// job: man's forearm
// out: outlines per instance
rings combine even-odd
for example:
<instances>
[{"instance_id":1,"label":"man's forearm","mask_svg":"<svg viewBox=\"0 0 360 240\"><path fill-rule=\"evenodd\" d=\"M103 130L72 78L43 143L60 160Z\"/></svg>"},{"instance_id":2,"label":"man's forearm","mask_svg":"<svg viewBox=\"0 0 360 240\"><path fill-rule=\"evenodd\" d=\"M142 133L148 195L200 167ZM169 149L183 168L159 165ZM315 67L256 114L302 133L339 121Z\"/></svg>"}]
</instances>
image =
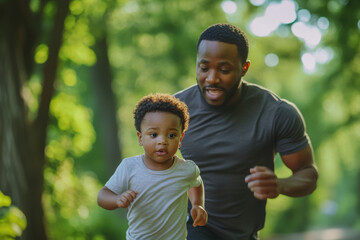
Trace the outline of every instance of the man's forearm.
<instances>
[{"instance_id":1,"label":"man's forearm","mask_svg":"<svg viewBox=\"0 0 360 240\"><path fill-rule=\"evenodd\" d=\"M300 197L305 196L312 193L316 188L316 185L318 177L318 173L315 167L311 166L297 171L292 176L288 178L281 178L277 179L278 189L279 193L287 196L296 197Z\"/></svg>"}]
</instances>

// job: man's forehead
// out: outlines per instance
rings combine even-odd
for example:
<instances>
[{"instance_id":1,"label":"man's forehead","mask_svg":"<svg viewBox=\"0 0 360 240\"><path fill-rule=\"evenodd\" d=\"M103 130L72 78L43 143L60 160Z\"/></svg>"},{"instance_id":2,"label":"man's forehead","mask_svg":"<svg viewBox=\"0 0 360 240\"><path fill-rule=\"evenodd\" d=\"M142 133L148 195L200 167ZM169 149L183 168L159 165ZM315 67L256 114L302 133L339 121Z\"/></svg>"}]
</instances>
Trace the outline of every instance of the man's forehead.
<instances>
[{"instance_id":1,"label":"man's forehead","mask_svg":"<svg viewBox=\"0 0 360 240\"><path fill-rule=\"evenodd\" d=\"M226 59L231 59L232 61L239 60L240 60L238 52L237 45L218 41L202 40L202 41L199 45L199 47L197 53L197 59L198 63L200 61L204 62L208 61L209 58Z\"/></svg>"}]
</instances>

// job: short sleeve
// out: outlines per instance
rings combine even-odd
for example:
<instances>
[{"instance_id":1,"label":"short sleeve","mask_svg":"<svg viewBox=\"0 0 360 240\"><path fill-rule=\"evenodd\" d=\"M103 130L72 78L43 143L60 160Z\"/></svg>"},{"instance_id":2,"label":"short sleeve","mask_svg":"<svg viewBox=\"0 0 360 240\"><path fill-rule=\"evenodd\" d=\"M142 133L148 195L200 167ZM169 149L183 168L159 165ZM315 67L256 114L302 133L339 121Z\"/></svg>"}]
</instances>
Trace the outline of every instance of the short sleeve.
<instances>
[{"instance_id":1,"label":"short sleeve","mask_svg":"<svg viewBox=\"0 0 360 240\"><path fill-rule=\"evenodd\" d=\"M200 171L197 165L192 161L190 161L192 166L194 169L194 174L192 180L191 178L190 188L195 187L199 187L202 183L202 179L200 175Z\"/></svg>"},{"instance_id":2,"label":"short sleeve","mask_svg":"<svg viewBox=\"0 0 360 240\"><path fill-rule=\"evenodd\" d=\"M105 186L110 189L110 190L116 194L120 194L126 191L127 189L127 180L126 161L122 161L117 168L115 172L106 183Z\"/></svg>"},{"instance_id":3,"label":"short sleeve","mask_svg":"<svg viewBox=\"0 0 360 240\"><path fill-rule=\"evenodd\" d=\"M303 149L309 145L310 141L308 136L306 132L305 122L302 115L298 109L295 105L291 103L286 101L282 101L279 105L275 115L274 124L276 150L282 155L294 153Z\"/></svg>"}]
</instances>

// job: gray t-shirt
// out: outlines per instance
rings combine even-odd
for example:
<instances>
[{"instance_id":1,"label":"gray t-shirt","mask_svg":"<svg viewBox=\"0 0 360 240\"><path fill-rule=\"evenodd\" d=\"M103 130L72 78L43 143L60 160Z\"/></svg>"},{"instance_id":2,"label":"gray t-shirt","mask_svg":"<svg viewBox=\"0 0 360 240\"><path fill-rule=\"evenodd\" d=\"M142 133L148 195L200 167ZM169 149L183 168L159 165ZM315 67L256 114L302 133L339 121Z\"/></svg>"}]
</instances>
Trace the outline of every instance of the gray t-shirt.
<instances>
[{"instance_id":1,"label":"gray t-shirt","mask_svg":"<svg viewBox=\"0 0 360 240\"><path fill-rule=\"evenodd\" d=\"M212 107L203 99L197 84L174 95L188 105L190 116L189 128L184 136L180 150L184 158L193 160L199 166L205 189L205 206L208 213L208 222L206 227L214 231L223 239L249 239L252 234L263 228L265 217L265 208L266 202L255 198L245 182L245 177L250 174L249 169L257 165L274 169L274 161L276 153L287 154L296 152L309 145L309 140L305 131L305 125L302 117L295 105L280 98L271 92L257 85L243 81L240 99L231 106L223 107Z\"/></svg>"},{"instance_id":2,"label":"gray t-shirt","mask_svg":"<svg viewBox=\"0 0 360 240\"><path fill-rule=\"evenodd\" d=\"M127 231L127 240L167 240L171 239L178 240L185 240L187 235L186 224L188 201L187 192L190 188L199 186L202 182L200 175L199 169L193 161L185 160L175 157L175 161L171 167L163 171L154 171L147 168L143 162L143 155L123 159L115 172L105 185L107 187L116 194L120 194L128 190L133 190L138 192L137 196L134 201L130 204L127 215L129 227Z\"/></svg>"}]
</instances>

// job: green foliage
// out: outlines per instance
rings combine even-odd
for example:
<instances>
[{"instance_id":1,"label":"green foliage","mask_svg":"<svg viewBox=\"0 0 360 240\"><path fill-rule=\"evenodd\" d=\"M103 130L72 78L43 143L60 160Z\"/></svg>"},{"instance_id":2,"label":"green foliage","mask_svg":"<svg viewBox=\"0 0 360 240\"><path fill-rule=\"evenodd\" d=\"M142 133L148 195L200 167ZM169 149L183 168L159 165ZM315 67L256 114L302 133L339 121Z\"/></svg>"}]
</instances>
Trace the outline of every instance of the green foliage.
<instances>
[{"instance_id":1,"label":"green foliage","mask_svg":"<svg viewBox=\"0 0 360 240\"><path fill-rule=\"evenodd\" d=\"M76 98L65 93L61 93L53 99L50 106L50 110L52 114L57 120L57 127L55 131L49 131L51 139L47 148L47 156L52 159L60 157L62 159L66 156L55 151L70 151L75 156L80 156L89 151L95 138L95 133L91 121L91 112L86 108L76 102ZM55 136L56 140L52 140L53 135L61 136L60 139ZM61 145L61 149L56 147Z\"/></svg>"},{"instance_id":2,"label":"green foliage","mask_svg":"<svg viewBox=\"0 0 360 240\"><path fill-rule=\"evenodd\" d=\"M49 226L49 239L114 239L125 234L127 224L124 216L120 219L114 215L107 216L101 208L97 206L96 200L98 191L102 188L94 173L85 171L75 172L74 159L79 158L91 150L95 137L95 133L92 124L92 115L90 110L78 103L75 97L62 92L57 95L52 101L50 106L50 110L56 124L52 124L49 129L49 142L46 148L46 155L49 161L44 173L46 187L43 196L43 200L46 211L47 223ZM122 224L123 228L119 228L117 224ZM107 222L111 219L113 224ZM68 74L64 73L64 77Z\"/></svg>"},{"instance_id":3,"label":"green foliage","mask_svg":"<svg viewBox=\"0 0 360 240\"><path fill-rule=\"evenodd\" d=\"M12 205L11 204L11 198L5 195L0 190L0 239L6 240L15 239L21 236L23 231L25 230L27 224L25 215L16 207Z\"/></svg>"},{"instance_id":4,"label":"green foliage","mask_svg":"<svg viewBox=\"0 0 360 240\"><path fill-rule=\"evenodd\" d=\"M47 168L45 172L45 179L47 183L47 187L43 197L43 201L46 209L47 220L50 228L49 233L50 239L115 239L119 236L124 236L127 224L125 218L119 219L116 215L110 214L106 214L105 211L98 206L96 201L98 192L101 187L96 177L91 173L76 174L74 171L74 162L70 159L64 159L55 170L51 168Z\"/></svg>"}]
</instances>

